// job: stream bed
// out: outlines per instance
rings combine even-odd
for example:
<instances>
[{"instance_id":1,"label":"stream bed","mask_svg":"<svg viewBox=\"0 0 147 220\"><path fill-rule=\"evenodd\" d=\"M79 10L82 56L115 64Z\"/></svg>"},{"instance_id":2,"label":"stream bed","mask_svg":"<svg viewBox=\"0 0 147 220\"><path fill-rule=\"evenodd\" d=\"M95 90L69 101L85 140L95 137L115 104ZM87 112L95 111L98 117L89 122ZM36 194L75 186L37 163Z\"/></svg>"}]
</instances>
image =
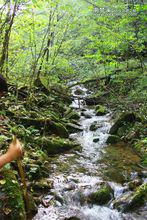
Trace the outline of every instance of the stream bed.
<instances>
[{"instance_id":1,"label":"stream bed","mask_svg":"<svg viewBox=\"0 0 147 220\"><path fill-rule=\"evenodd\" d=\"M86 199L90 193L94 192L101 183L106 182L108 183L114 191L114 197L117 198L127 191L129 192L127 182L137 177L141 169L138 165L141 159L133 151L130 147L124 144L113 146L107 146L106 142L110 128L112 125L111 117L111 112L109 112L103 116L96 116L94 109L91 108L85 105L84 98L87 94L87 90L83 87L79 86L75 86L73 89L74 100L71 107L75 109L81 116L79 121L82 131L70 135L70 138L77 141L82 147L82 151L71 151L54 157L51 164L51 173L48 178L53 181L53 189L50 190L49 194L43 198L43 203L38 208L38 213L32 220L63 220L67 219L80 220L142 220L146 219L144 210L136 212L124 214L113 208L113 202L110 201L106 206L102 205L101 206L88 203ZM85 92L83 95L74 95L77 88ZM93 123L97 123L97 129L91 132L90 127Z\"/></svg>"}]
</instances>

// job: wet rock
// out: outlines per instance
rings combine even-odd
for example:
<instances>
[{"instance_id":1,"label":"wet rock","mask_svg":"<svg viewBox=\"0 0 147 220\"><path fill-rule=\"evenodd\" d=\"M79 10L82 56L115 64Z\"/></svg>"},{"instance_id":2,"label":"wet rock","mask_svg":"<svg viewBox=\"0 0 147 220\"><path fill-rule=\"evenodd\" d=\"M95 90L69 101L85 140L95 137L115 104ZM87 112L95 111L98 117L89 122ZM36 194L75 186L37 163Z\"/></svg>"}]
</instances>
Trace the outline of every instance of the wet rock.
<instances>
[{"instance_id":1,"label":"wet rock","mask_svg":"<svg viewBox=\"0 0 147 220\"><path fill-rule=\"evenodd\" d=\"M34 138L34 142L38 145L43 147L43 149L47 151L47 153L52 155L53 154L61 153L62 152L75 148L79 146L76 142L72 141L68 140L70 139L65 139L57 137L49 137L51 136L47 137L48 136L44 137L38 137Z\"/></svg>"},{"instance_id":2,"label":"wet rock","mask_svg":"<svg viewBox=\"0 0 147 220\"><path fill-rule=\"evenodd\" d=\"M75 96L76 95L84 95L85 93L82 89L78 88L74 91Z\"/></svg>"},{"instance_id":3,"label":"wet rock","mask_svg":"<svg viewBox=\"0 0 147 220\"><path fill-rule=\"evenodd\" d=\"M99 142L100 139L98 138L94 138L93 141L95 143Z\"/></svg>"},{"instance_id":4,"label":"wet rock","mask_svg":"<svg viewBox=\"0 0 147 220\"><path fill-rule=\"evenodd\" d=\"M97 105L95 109L96 113L97 116L101 116L106 114L107 112L107 111L106 107L101 105Z\"/></svg>"},{"instance_id":5,"label":"wet rock","mask_svg":"<svg viewBox=\"0 0 147 220\"><path fill-rule=\"evenodd\" d=\"M92 193L89 197L89 200L91 203L100 205L107 204L112 198L114 194L114 193L113 189L108 185L110 184L104 183L103 183L100 188L100 190L99 188L96 192Z\"/></svg>"},{"instance_id":6,"label":"wet rock","mask_svg":"<svg viewBox=\"0 0 147 220\"><path fill-rule=\"evenodd\" d=\"M49 207L50 206L52 201L54 197L53 195L47 195L46 197L41 200L43 201L41 201L44 207Z\"/></svg>"},{"instance_id":7,"label":"wet rock","mask_svg":"<svg viewBox=\"0 0 147 220\"><path fill-rule=\"evenodd\" d=\"M67 218L63 219L65 220L81 220L81 219L75 216Z\"/></svg>"},{"instance_id":8,"label":"wet rock","mask_svg":"<svg viewBox=\"0 0 147 220\"><path fill-rule=\"evenodd\" d=\"M147 184L143 184L137 188L135 192L130 193L123 195L115 201L114 202L113 204L114 208L115 208L124 212L132 211L133 210L140 207L146 202L147 202Z\"/></svg>"},{"instance_id":9,"label":"wet rock","mask_svg":"<svg viewBox=\"0 0 147 220\"><path fill-rule=\"evenodd\" d=\"M88 118L92 118L92 116L86 112L82 112L81 115L82 116L83 116L88 119Z\"/></svg>"},{"instance_id":10,"label":"wet rock","mask_svg":"<svg viewBox=\"0 0 147 220\"><path fill-rule=\"evenodd\" d=\"M75 183L70 183L66 185L64 189L64 191L67 191L74 190L76 186Z\"/></svg>"},{"instance_id":11,"label":"wet rock","mask_svg":"<svg viewBox=\"0 0 147 220\"><path fill-rule=\"evenodd\" d=\"M139 186L142 184L142 180L138 178L139 179L136 179L128 183L128 186L130 190L134 190Z\"/></svg>"},{"instance_id":12,"label":"wet rock","mask_svg":"<svg viewBox=\"0 0 147 220\"><path fill-rule=\"evenodd\" d=\"M106 143L109 144L115 144L121 141L120 137L119 137L116 135L110 135L107 140Z\"/></svg>"},{"instance_id":13,"label":"wet rock","mask_svg":"<svg viewBox=\"0 0 147 220\"><path fill-rule=\"evenodd\" d=\"M33 190L38 191L49 191L49 188L50 190L53 186L53 181L49 180L48 178L44 178L44 179L39 180L34 183L31 184L31 188L32 186Z\"/></svg>"},{"instance_id":14,"label":"wet rock","mask_svg":"<svg viewBox=\"0 0 147 220\"><path fill-rule=\"evenodd\" d=\"M102 126L98 124L97 121L95 121L90 125L90 129L89 127L90 131L95 131L100 127Z\"/></svg>"},{"instance_id":15,"label":"wet rock","mask_svg":"<svg viewBox=\"0 0 147 220\"><path fill-rule=\"evenodd\" d=\"M140 176L143 178L147 178L147 171L145 170L141 172Z\"/></svg>"},{"instance_id":16,"label":"wet rock","mask_svg":"<svg viewBox=\"0 0 147 220\"><path fill-rule=\"evenodd\" d=\"M81 112L83 112L87 111L87 110L83 108L82 107Z\"/></svg>"}]
</instances>

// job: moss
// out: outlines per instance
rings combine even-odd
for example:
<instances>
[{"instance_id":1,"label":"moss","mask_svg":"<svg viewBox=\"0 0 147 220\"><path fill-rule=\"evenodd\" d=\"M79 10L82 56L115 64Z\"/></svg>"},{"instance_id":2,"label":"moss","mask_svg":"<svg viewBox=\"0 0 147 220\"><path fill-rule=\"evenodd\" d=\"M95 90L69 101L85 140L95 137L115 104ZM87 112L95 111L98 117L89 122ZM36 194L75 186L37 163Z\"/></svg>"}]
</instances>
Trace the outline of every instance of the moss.
<instances>
[{"instance_id":1,"label":"moss","mask_svg":"<svg viewBox=\"0 0 147 220\"><path fill-rule=\"evenodd\" d=\"M145 183L138 187L134 194L131 198L128 204L128 207L126 207L126 210L129 210L127 209L132 210L136 208L136 207L140 207L142 205L146 202L147 202L147 183Z\"/></svg>"},{"instance_id":2,"label":"moss","mask_svg":"<svg viewBox=\"0 0 147 220\"><path fill-rule=\"evenodd\" d=\"M141 154L142 158L142 165L147 166L147 138L143 138L145 139L140 140L135 144L134 148Z\"/></svg>"},{"instance_id":3,"label":"moss","mask_svg":"<svg viewBox=\"0 0 147 220\"><path fill-rule=\"evenodd\" d=\"M4 168L3 171L4 181L2 187L2 192L4 193L5 197L4 203L2 204L1 204L3 212L5 213L4 216L8 217L6 218L17 220L17 219L22 220L26 219L25 208L24 200L23 199L22 192L20 188L19 184L14 173L10 169Z\"/></svg>"},{"instance_id":4,"label":"moss","mask_svg":"<svg viewBox=\"0 0 147 220\"><path fill-rule=\"evenodd\" d=\"M136 189L136 191L125 195L121 195L123 196L119 198L115 201L114 202L114 208L118 208L116 209L120 210L124 212L128 212L136 209L140 207L147 202L147 183L145 183L143 184Z\"/></svg>"},{"instance_id":5,"label":"moss","mask_svg":"<svg viewBox=\"0 0 147 220\"><path fill-rule=\"evenodd\" d=\"M40 138L35 138L34 140L37 145L43 146L43 149L47 151L49 155L50 154L55 154L66 151L78 146L78 144L69 140L70 139L65 139L57 137L41 137L43 138L38 137Z\"/></svg>"},{"instance_id":6,"label":"moss","mask_svg":"<svg viewBox=\"0 0 147 220\"><path fill-rule=\"evenodd\" d=\"M95 109L97 117L98 116L105 115L107 112L106 107L101 105L97 105Z\"/></svg>"},{"instance_id":7,"label":"moss","mask_svg":"<svg viewBox=\"0 0 147 220\"><path fill-rule=\"evenodd\" d=\"M57 132L57 134L61 137L66 138L70 137L69 136L67 129L60 123L54 123L54 126Z\"/></svg>"},{"instance_id":8,"label":"moss","mask_svg":"<svg viewBox=\"0 0 147 220\"><path fill-rule=\"evenodd\" d=\"M24 124L18 127L22 127L21 128L25 126L27 127L32 126L30 127L36 128L38 129L43 128L46 132L55 134L60 136L66 138L69 136L67 129L59 122L57 120L57 122L53 120L54 119L47 117L49 118L31 118L21 117L16 119L21 123ZM23 129L23 132L27 131ZM22 129L21 130L22 132ZM22 134L23 136L23 133Z\"/></svg>"},{"instance_id":9,"label":"moss","mask_svg":"<svg viewBox=\"0 0 147 220\"><path fill-rule=\"evenodd\" d=\"M99 190L98 190L90 195L90 200L92 203L101 205L105 204L109 202L113 196L113 191L111 187L107 184L104 183Z\"/></svg>"}]
</instances>

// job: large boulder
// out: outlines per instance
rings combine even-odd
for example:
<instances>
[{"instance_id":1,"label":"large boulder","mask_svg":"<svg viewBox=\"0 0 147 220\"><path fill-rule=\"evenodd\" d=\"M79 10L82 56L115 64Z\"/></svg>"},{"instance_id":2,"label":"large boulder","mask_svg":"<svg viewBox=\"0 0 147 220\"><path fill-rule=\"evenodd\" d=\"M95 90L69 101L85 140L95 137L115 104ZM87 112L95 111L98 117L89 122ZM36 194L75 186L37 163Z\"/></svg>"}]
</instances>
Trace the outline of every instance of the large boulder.
<instances>
[{"instance_id":1,"label":"large boulder","mask_svg":"<svg viewBox=\"0 0 147 220\"><path fill-rule=\"evenodd\" d=\"M135 124L134 123L137 119L136 115L132 112L126 112L128 113L124 113L119 117L111 128L109 133L112 135L117 135L119 131L119 129L125 126L125 128L131 124Z\"/></svg>"},{"instance_id":2,"label":"large boulder","mask_svg":"<svg viewBox=\"0 0 147 220\"><path fill-rule=\"evenodd\" d=\"M126 112L120 115L120 116L115 122L111 128L109 132L110 135L107 140L107 143L114 144L121 141L129 141L133 139L135 134L134 131L134 125L138 120L139 122L140 118L136 116L136 114L132 112Z\"/></svg>"}]
</instances>

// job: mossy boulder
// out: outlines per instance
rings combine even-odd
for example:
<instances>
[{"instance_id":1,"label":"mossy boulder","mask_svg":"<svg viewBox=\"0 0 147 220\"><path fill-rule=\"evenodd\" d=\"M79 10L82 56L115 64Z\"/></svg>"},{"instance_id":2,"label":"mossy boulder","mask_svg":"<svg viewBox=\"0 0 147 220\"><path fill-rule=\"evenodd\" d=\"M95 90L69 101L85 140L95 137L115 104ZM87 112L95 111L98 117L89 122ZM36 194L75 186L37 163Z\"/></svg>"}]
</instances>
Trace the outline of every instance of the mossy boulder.
<instances>
[{"instance_id":1,"label":"mossy boulder","mask_svg":"<svg viewBox=\"0 0 147 220\"><path fill-rule=\"evenodd\" d=\"M46 150L48 154L55 154L59 153L72 149L79 146L78 145L78 144L74 142L69 140L70 139L65 139L57 137L38 137L34 139L34 141L37 145L42 146L44 150Z\"/></svg>"},{"instance_id":2,"label":"mossy boulder","mask_svg":"<svg viewBox=\"0 0 147 220\"><path fill-rule=\"evenodd\" d=\"M101 105L97 105L95 109L96 113L97 116L101 116L106 114L107 112L107 111L106 107Z\"/></svg>"},{"instance_id":3,"label":"mossy boulder","mask_svg":"<svg viewBox=\"0 0 147 220\"><path fill-rule=\"evenodd\" d=\"M21 189L14 173L14 172L9 169L5 168L1 171L2 174L0 182L0 219L24 220L26 219L25 206L24 202L22 189Z\"/></svg>"},{"instance_id":4,"label":"mossy boulder","mask_svg":"<svg viewBox=\"0 0 147 220\"><path fill-rule=\"evenodd\" d=\"M136 191L131 193L125 194L127 195L122 195L122 197L118 198L113 204L114 208L118 209L119 210L124 212L128 212L140 207L147 202L147 183L142 184L141 186L137 187Z\"/></svg>"},{"instance_id":5,"label":"mossy boulder","mask_svg":"<svg viewBox=\"0 0 147 220\"><path fill-rule=\"evenodd\" d=\"M100 188L101 189L99 189L95 192L93 193L89 196L89 200L91 203L100 205L107 204L112 198L114 193L113 190L109 185L110 184L104 183L103 183Z\"/></svg>"},{"instance_id":6,"label":"mossy boulder","mask_svg":"<svg viewBox=\"0 0 147 220\"><path fill-rule=\"evenodd\" d=\"M120 137L116 135L110 135L107 140L106 143L109 144L115 144L121 141Z\"/></svg>"},{"instance_id":7,"label":"mossy boulder","mask_svg":"<svg viewBox=\"0 0 147 220\"><path fill-rule=\"evenodd\" d=\"M111 128L109 133L112 135L118 135L118 133L120 137L121 136L124 134L124 131L129 130L127 128L133 125L138 118L135 114L136 113L130 112L126 112L122 114L121 113L120 117L119 117Z\"/></svg>"}]
</instances>

